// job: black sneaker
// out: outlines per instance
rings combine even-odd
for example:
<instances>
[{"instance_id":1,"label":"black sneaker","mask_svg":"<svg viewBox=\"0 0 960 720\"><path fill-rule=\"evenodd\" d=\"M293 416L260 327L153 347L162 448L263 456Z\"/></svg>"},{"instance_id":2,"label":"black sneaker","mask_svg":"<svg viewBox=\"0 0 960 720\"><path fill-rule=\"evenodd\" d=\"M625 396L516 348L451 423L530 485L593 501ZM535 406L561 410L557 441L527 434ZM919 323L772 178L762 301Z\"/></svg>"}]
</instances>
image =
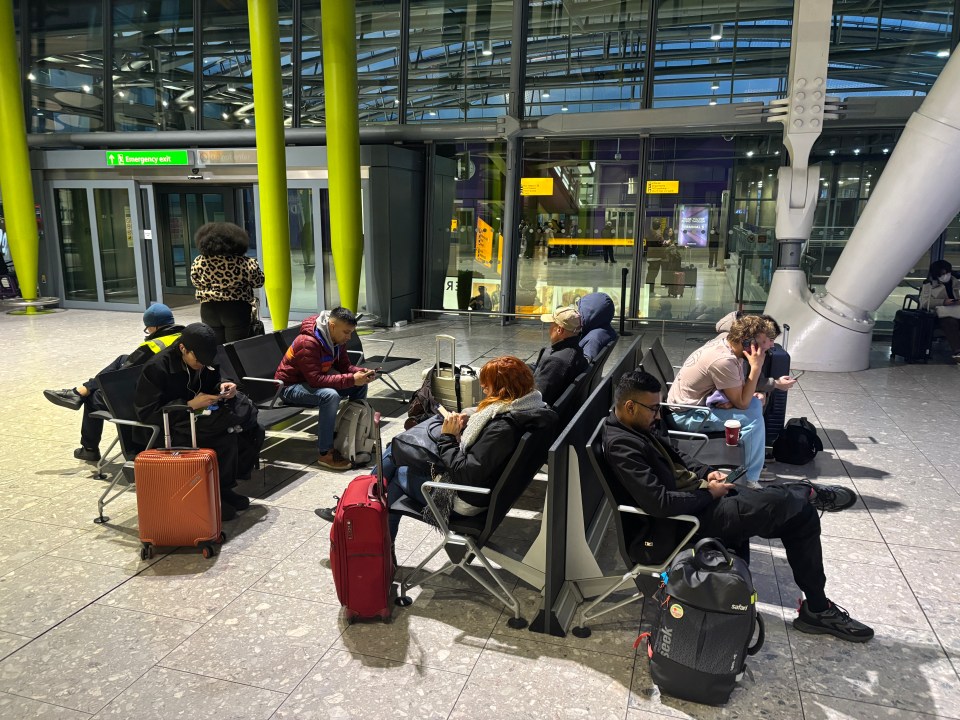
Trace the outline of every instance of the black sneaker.
<instances>
[{"instance_id":1,"label":"black sneaker","mask_svg":"<svg viewBox=\"0 0 960 720\"><path fill-rule=\"evenodd\" d=\"M222 521L229 521L237 518L237 513L234 507L222 501L221 504L221 517Z\"/></svg>"},{"instance_id":2,"label":"black sneaker","mask_svg":"<svg viewBox=\"0 0 960 720\"><path fill-rule=\"evenodd\" d=\"M809 483L813 491L810 501L820 512L838 512L847 509L856 503L857 499L856 493L850 489L842 486L832 485L821 485Z\"/></svg>"},{"instance_id":3,"label":"black sneaker","mask_svg":"<svg viewBox=\"0 0 960 720\"><path fill-rule=\"evenodd\" d=\"M236 510L244 510L250 507L250 499L230 489L225 489L221 491L221 499L223 504L228 504Z\"/></svg>"},{"instance_id":4,"label":"black sneaker","mask_svg":"<svg viewBox=\"0 0 960 720\"><path fill-rule=\"evenodd\" d=\"M334 507L328 507L326 508L318 508L314 511L316 515L325 520L332 523L334 520L336 508Z\"/></svg>"},{"instance_id":5,"label":"black sneaker","mask_svg":"<svg viewBox=\"0 0 960 720\"><path fill-rule=\"evenodd\" d=\"M811 634L829 634L846 641L861 643L866 642L874 636L873 629L851 618L848 612L843 608L829 601L828 609L819 613L811 612L807 606L807 601L803 599L798 610L798 616L793 622L793 626L799 631Z\"/></svg>"},{"instance_id":6,"label":"black sneaker","mask_svg":"<svg viewBox=\"0 0 960 720\"><path fill-rule=\"evenodd\" d=\"M74 458L88 462L98 462L101 458L101 454L97 448L86 448L82 446L74 450Z\"/></svg>"},{"instance_id":7,"label":"black sneaker","mask_svg":"<svg viewBox=\"0 0 960 720\"><path fill-rule=\"evenodd\" d=\"M73 410L79 409L83 403L84 399L73 387L60 390L44 390L43 393L48 400L56 405Z\"/></svg>"}]
</instances>

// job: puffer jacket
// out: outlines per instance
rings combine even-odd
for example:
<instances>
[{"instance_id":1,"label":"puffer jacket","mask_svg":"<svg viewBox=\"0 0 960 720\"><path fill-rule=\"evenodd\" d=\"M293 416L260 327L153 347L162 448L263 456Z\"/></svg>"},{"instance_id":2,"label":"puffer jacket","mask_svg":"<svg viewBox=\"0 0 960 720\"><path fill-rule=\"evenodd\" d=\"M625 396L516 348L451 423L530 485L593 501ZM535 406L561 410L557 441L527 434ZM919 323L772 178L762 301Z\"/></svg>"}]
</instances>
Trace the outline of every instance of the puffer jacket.
<instances>
[{"instance_id":1,"label":"puffer jacket","mask_svg":"<svg viewBox=\"0 0 960 720\"><path fill-rule=\"evenodd\" d=\"M327 337L318 328L318 322L325 322L330 314L326 311L320 315L308 317L302 321L300 332L286 352L273 377L288 386L303 383L315 388L329 388L340 390L353 387L355 383L354 374L360 370L350 362L345 345L332 346Z\"/></svg>"}]
</instances>

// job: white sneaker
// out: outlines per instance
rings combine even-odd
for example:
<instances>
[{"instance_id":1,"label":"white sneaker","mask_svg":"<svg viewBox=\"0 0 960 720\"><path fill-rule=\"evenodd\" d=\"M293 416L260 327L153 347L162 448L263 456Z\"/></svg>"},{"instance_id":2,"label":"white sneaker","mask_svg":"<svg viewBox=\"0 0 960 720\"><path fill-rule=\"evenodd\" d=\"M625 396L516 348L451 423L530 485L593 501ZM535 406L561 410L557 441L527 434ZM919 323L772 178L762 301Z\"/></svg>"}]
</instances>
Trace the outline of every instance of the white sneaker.
<instances>
[{"instance_id":1,"label":"white sneaker","mask_svg":"<svg viewBox=\"0 0 960 720\"><path fill-rule=\"evenodd\" d=\"M763 489L759 482L754 481L744 480L743 482L737 484L743 487L755 490Z\"/></svg>"},{"instance_id":2,"label":"white sneaker","mask_svg":"<svg viewBox=\"0 0 960 720\"><path fill-rule=\"evenodd\" d=\"M759 480L764 481L772 481L777 479L777 475L771 471L766 469L762 469L759 476Z\"/></svg>"}]
</instances>

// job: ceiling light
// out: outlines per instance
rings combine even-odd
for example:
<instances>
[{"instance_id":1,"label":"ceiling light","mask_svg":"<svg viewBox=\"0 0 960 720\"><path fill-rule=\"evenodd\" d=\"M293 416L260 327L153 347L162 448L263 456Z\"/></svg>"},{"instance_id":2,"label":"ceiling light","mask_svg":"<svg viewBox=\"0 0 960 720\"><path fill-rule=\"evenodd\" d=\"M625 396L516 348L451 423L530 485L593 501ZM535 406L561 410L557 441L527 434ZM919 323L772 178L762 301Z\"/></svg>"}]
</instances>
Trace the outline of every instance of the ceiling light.
<instances>
[{"instance_id":1,"label":"ceiling light","mask_svg":"<svg viewBox=\"0 0 960 720\"><path fill-rule=\"evenodd\" d=\"M196 111L194 106L193 105L189 105L191 106L188 106L188 111L191 113L195 113Z\"/></svg>"},{"instance_id":2,"label":"ceiling light","mask_svg":"<svg viewBox=\"0 0 960 720\"><path fill-rule=\"evenodd\" d=\"M710 40L714 41L718 41L722 39L723 35L723 27L721 23L716 23L711 26Z\"/></svg>"},{"instance_id":3,"label":"ceiling light","mask_svg":"<svg viewBox=\"0 0 960 720\"><path fill-rule=\"evenodd\" d=\"M860 150L861 149L857 148L853 150L853 152L855 155L859 155L860 154Z\"/></svg>"},{"instance_id":4,"label":"ceiling light","mask_svg":"<svg viewBox=\"0 0 960 720\"><path fill-rule=\"evenodd\" d=\"M438 112L434 110L430 110L428 114L430 115L428 116L437 116Z\"/></svg>"},{"instance_id":5,"label":"ceiling light","mask_svg":"<svg viewBox=\"0 0 960 720\"><path fill-rule=\"evenodd\" d=\"M36 80L36 76L31 72L30 71L27 75L27 79L30 81L34 81Z\"/></svg>"},{"instance_id":6,"label":"ceiling light","mask_svg":"<svg viewBox=\"0 0 960 720\"><path fill-rule=\"evenodd\" d=\"M835 149L831 149L829 152L829 155L833 156L836 154L836 150Z\"/></svg>"},{"instance_id":7,"label":"ceiling light","mask_svg":"<svg viewBox=\"0 0 960 720\"><path fill-rule=\"evenodd\" d=\"M125 97L125 92L121 90L118 92L118 96L121 98Z\"/></svg>"},{"instance_id":8,"label":"ceiling light","mask_svg":"<svg viewBox=\"0 0 960 720\"><path fill-rule=\"evenodd\" d=\"M710 88L712 90L719 90L720 86L718 81L714 80L711 85Z\"/></svg>"},{"instance_id":9,"label":"ceiling light","mask_svg":"<svg viewBox=\"0 0 960 720\"><path fill-rule=\"evenodd\" d=\"M754 151L752 150L746 152L746 156L748 157L752 157L754 155Z\"/></svg>"},{"instance_id":10,"label":"ceiling light","mask_svg":"<svg viewBox=\"0 0 960 720\"><path fill-rule=\"evenodd\" d=\"M251 123L251 119L248 117L249 118L244 118L244 124L250 125L249 124Z\"/></svg>"},{"instance_id":11,"label":"ceiling light","mask_svg":"<svg viewBox=\"0 0 960 720\"><path fill-rule=\"evenodd\" d=\"M940 58L945 58L949 57L950 53L950 51L945 49L938 52L937 53L937 57Z\"/></svg>"},{"instance_id":12,"label":"ceiling light","mask_svg":"<svg viewBox=\"0 0 960 720\"><path fill-rule=\"evenodd\" d=\"M562 104L561 111L564 112L568 112L569 109L567 105L565 103L563 106Z\"/></svg>"},{"instance_id":13,"label":"ceiling light","mask_svg":"<svg viewBox=\"0 0 960 720\"><path fill-rule=\"evenodd\" d=\"M715 99L711 99L708 104L711 106L713 106L717 105L717 101Z\"/></svg>"},{"instance_id":14,"label":"ceiling light","mask_svg":"<svg viewBox=\"0 0 960 720\"><path fill-rule=\"evenodd\" d=\"M779 150L774 152L775 156L779 156L780 155L780 151Z\"/></svg>"},{"instance_id":15,"label":"ceiling light","mask_svg":"<svg viewBox=\"0 0 960 720\"><path fill-rule=\"evenodd\" d=\"M885 154L888 154L889 152L889 148L883 148L882 152Z\"/></svg>"},{"instance_id":16,"label":"ceiling light","mask_svg":"<svg viewBox=\"0 0 960 720\"><path fill-rule=\"evenodd\" d=\"M229 118L229 117L228 113L224 112L222 113L222 117L224 120L228 120Z\"/></svg>"},{"instance_id":17,"label":"ceiling light","mask_svg":"<svg viewBox=\"0 0 960 720\"><path fill-rule=\"evenodd\" d=\"M482 52L481 50L483 56L492 56L493 54L492 44L490 40L485 40L482 44Z\"/></svg>"},{"instance_id":18,"label":"ceiling light","mask_svg":"<svg viewBox=\"0 0 960 720\"><path fill-rule=\"evenodd\" d=\"M547 89L541 91L541 98L546 99L550 97L550 91Z\"/></svg>"},{"instance_id":19,"label":"ceiling light","mask_svg":"<svg viewBox=\"0 0 960 720\"><path fill-rule=\"evenodd\" d=\"M162 107L167 108L169 103L168 102L167 100L162 100L161 103Z\"/></svg>"},{"instance_id":20,"label":"ceiling light","mask_svg":"<svg viewBox=\"0 0 960 720\"><path fill-rule=\"evenodd\" d=\"M85 84L81 87L85 93L90 93L92 92L92 88L89 84Z\"/></svg>"}]
</instances>

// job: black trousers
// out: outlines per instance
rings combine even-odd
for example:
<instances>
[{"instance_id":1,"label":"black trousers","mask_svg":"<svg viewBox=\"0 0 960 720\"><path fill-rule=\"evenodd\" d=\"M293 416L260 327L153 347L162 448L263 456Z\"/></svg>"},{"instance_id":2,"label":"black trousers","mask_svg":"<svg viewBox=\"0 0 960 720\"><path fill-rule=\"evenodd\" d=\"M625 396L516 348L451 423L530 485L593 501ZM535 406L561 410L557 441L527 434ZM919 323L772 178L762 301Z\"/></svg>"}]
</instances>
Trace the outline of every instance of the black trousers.
<instances>
[{"instance_id":1,"label":"black trousers","mask_svg":"<svg viewBox=\"0 0 960 720\"><path fill-rule=\"evenodd\" d=\"M752 536L781 540L797 585L816 606L826 601L825 588L826 581L823 564L819 515L809 501L809 487L801 484L788 485L775 485L759 490L744 489L720 499L698 515L701 522L699 537L716 537L732 548L742 547Z\"/></svg>"},{"instance_id":2,"label":"black trousers","mask_svg":"<svg viewBox=\"0 0 960 720\"><path fill-rule=\"evenodd\" d=\"M602 246L603 261L606 263L608 262L615 263L614 250L613 246Z\"/></svg>"},{"instance_id":3,"label":"black trousers","mask_svg":"<svg viewBox=\"0 0 960 720\"><path fill-rule=\"evenodd\" d=\"M937 318L936 324L938 328L943 331L950 346L952 353L957 354L960 350L960 319L949 317Z\"/></svg>"},{"instance_id":4,"label":"black trousers","mask_svg":"<svg viewBox=\"0 0 960 720\"><path fill-rule=\"evenodd\" d=\"M717 258L719 250L719 245L710 244L708 250L708 266L713 267L717 265Z\"/></svg>"},{"instance_id":5,"label":"black trousers","mask_svg":"<svg viewBox=\"0 0 960 720\"><path fill-rule=\"evenodd\" d=\"M104 421L98 418L92 417L91 412L108 410L97 378L91 378L82 385L91 392L84 398L83 407L83 415L81 425L81 444L83 448L94 449L99 447L102 436ZM128 357L128 355L120 355L104 368L98 374L119 370Z\"/></svg>"},{"instance_id":6,"label":"black trousers","mask_svg":"<svg viewBox=\"0 0 960 720\"><path fill-rule=\"evenodd\" d=\"M237 481L249 478L257 460L263 442L264 432L262 427L256 426L255 428L237 432L204 433L198 426L197 441L199 447L213 449L217 455L220 490L231 488L237 485ZM178 428L172 431L172 442L175 447L191 447L190 431L184 432Z\"/></svg>"},{"instance_id":7,"label":"black trousers","mask_svg":"<svg viewBox=\"0 0 960 720\"><path fill-rule=\"evenodd\" d=\"M200 303L201 321L213 329L219 344L245 339L251 336L250 332L252 308L250 303L243 301L209 301Z\"/></svg>"}]
</instances>

